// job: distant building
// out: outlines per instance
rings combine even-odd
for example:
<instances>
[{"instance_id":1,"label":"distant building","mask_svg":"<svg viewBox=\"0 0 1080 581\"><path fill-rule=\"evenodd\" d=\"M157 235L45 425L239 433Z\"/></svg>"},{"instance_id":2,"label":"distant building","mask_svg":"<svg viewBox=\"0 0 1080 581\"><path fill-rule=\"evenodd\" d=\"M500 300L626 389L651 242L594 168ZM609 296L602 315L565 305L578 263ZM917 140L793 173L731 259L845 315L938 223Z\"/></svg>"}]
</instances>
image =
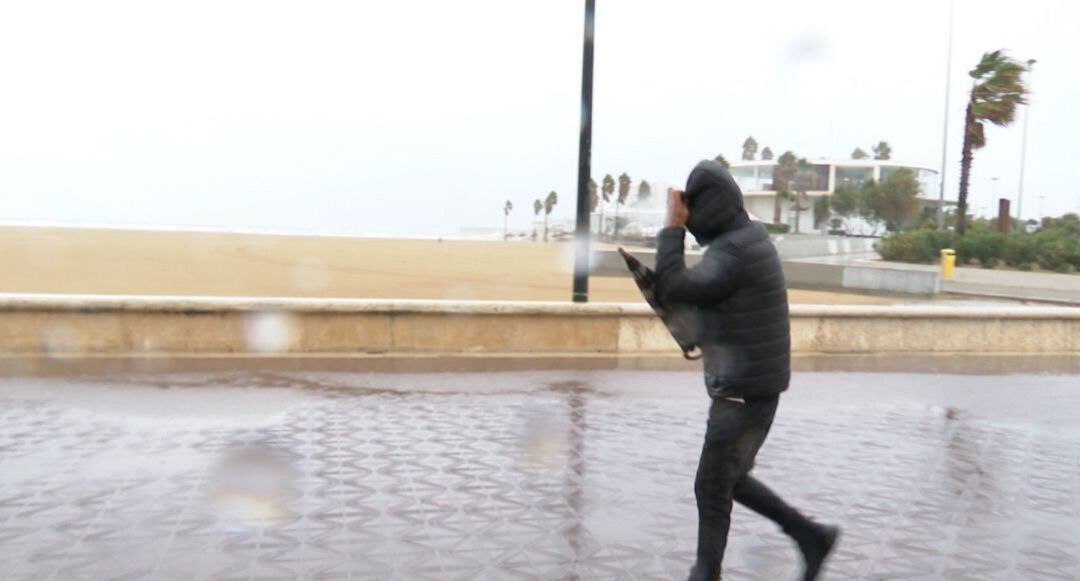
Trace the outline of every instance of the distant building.
<instances>
[{"instance_id":1,"label":"distant building","mask_svg":"<svg viewBox=\"0 0 1080 581\"><path fill-rule=\"evenodd\" d=\"M937 206L939 202L939 171L928 166L883 160L866 159L860 160L819 159L808 160L812 168L813 182L806 186L806 200L802 203L803 211L795 212L795 200L781 200L780 224L787 224L794 232L797 221L801 232L814 232L813 209L814 201L823 196L832 194L837 188L845 185L858 188L870 180L880 181L892 172L902 169L910 169L921 186L920 201L926 206ZM776 192L773 185L773 175L777 164L776 160L732 162L730 171L743 192L747 210L764 221L773 222ZM954 205L956 202L946 201L945 206Z\"/></svg>"},{"instance_id":2,"label":"distant building","mask_svg":"<svg viewBox=\"0 0 1080 581\"><path fill-rule=\"evenodd\" d=\"M870 180L880 181L892 172L905 168L912 171L921 188L919 199L926 206L937 207L940 182L938 170L928 166L882 160L817 159L808 161L812 169L813 183L807 184L806 197L800 200L804 208L796 219L794 200L781 200L780 224L788 224L793 232L798 221L799 232L814 233L813 204L816 199L831 194L840 186L860 187ZM663 224L666 203L668 183L661 181L650 181L651 195L643 200L638 194L637 186L632 186L625 205L618 206L613 196L609 203L601 201L591 215L591 231L607 240L615 237L616 216L618 216L618 238L624 240L652 240ZM773 174L777 160L757 161L740 161L731 164L731 172L743 193L747 211L753 220L772 223L776 192L773 188ZM955 205L954 201L946 200L945 206Z\"/></svg>"}]
</instances>

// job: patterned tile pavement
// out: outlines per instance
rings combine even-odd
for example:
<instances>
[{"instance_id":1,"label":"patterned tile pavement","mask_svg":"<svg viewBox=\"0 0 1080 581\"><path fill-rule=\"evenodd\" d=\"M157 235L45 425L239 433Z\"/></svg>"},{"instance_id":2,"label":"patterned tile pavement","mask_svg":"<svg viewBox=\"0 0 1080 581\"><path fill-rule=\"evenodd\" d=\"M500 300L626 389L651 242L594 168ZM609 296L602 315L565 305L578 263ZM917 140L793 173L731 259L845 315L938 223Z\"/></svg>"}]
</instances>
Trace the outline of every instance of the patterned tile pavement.
<instances>
[{"instance_id":1,"label":"patterned tile pavement","mask_svg":"<svg viewBox=\"0 0 1080 581\"><path fill-rule=\"evenodd\" d=\"M0 579L267 579L681 579L691 563L695 534L692 482L707 403L697 391L699 376L683 373L438 374L390 376L250 372L68 379L0 379ZM794 386L816 396L785 397L774 429L759 458L756 475L809 514L845 527L840 547L825 579L1080 579L1080 433L1029 422L1009 422L997 417L880 393L881 376L863 374L861 396L828 397L829 383L849 381L854 374L802 374ZM792 579L799 570L798 554L772 524L738 506L734 518L724 578L739 580ZM1003 381L992 377L968 381L966 389L994 396ZM915 376L924 388L949 389L956 376ZM656 385L664 395L616 388L622 380ZM1009 379L1035 398L1045 378Z\"/></svg>"}]
</instances>

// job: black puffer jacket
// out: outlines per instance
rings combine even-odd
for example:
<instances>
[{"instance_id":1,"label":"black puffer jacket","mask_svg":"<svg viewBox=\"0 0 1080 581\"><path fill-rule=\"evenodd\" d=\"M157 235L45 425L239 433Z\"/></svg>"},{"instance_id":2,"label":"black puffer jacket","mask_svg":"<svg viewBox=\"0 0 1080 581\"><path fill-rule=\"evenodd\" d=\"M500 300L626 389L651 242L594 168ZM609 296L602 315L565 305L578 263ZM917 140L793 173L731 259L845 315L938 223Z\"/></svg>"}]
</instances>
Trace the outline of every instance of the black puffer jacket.
<instances>
[{"instance_id":1,"label":"black puffer jacket","mask_svg":"<svg viewBox=\"0 0 1080 581\"><path fill-rule=\"evenodd\" d=\"M678 227L664 228L659 234L656 260L657 290L661 303L674 310L688 311L695 322L697 341L703 352L706 387L712 397L760 397L778 394L788 387L790 376L790 339L787 294L780 260L763 225L750 220L744 209L742 194L729 172L716 162L702 161L691 172L686 186L689 214L687 228L706 249L701 261L692 268L686 268L683 255L685 230Z\"/></svg>"}]
</instances>

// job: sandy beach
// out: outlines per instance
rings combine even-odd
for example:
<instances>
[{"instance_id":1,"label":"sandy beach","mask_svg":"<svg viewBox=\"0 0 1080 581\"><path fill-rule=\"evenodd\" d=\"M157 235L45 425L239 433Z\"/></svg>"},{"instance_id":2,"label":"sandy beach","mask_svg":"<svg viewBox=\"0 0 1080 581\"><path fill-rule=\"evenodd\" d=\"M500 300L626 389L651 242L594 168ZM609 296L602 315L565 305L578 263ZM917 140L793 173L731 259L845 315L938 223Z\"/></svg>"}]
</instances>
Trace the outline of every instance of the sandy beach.
<instances>
[{"instance_id":1,"label":"sandy beach","mask_svg":"<svg viewBox=\"0 0 1080 581\"><path fill-rule=\"evenodd\" d=\"M567 241L550 243L303 236L207 232L48 227L0 226L0 260L5 274L0 281L0 292L176 295L319 297L489 300L569 300L574 249ZM594 301L638 301L642 300L631 278L591 277L589 298ZM898 302L892 298L816 291L790 290L791 302L817 304L884 304Z\"/></svg>"}]
</instances>

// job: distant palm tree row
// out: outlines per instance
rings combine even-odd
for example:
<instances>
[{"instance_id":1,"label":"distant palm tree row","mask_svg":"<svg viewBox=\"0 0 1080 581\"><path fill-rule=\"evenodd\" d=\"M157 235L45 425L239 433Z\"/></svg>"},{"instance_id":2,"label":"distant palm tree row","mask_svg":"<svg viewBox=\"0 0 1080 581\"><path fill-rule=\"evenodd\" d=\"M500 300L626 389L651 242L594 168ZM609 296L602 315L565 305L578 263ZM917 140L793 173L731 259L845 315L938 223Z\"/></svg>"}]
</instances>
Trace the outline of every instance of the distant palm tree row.
<instances>
[{"instance_id":1,"label":"distant palm tree row","mask_svg":"<svg viewBox=\"0 0 1080 581\"><path fill-rule=\"evenodd\" d=\"M590 213L595 212L601 199L605 202L609 202L615 194L616 188L616 180L610 173L603 177L599 195L596 180L589 178ZM558 194L554 191L550 191L542 201L538 197L532 204L534 215L538 217L542 210L544 213L543 241L547 242L549 238L548 218L558 202ZM631 189L632 179L625 171L617 179L618 196L616 202L615 236L618 236L619 222L619 207L626 204ZM504 217L504 239L509 239L508 218L514 206L510 200L506 200L503 207ZM638 185L638 200L646 200L652 196L651 187L644 179ZM539 236L534 227L532 238L535 239Z\"/></svg>"},{"instance_id":2,"label":"distant palm tree row","mask_svg":"<svg viewBox=\"0 0 1080 581\"><path fill-rule=\"evenodd\" d=\"M811 209L806 192L813 190L824 190L827 186L820 182L820 177L807 159L787 150L778 157L772 171L772 184L775 191L772 223L777 224L781 223L783 201L791 201L798 231L801 212ZM902 187L877 188L875 184L862 193L869 198L875 196L882 200L875 205L882 210L871 212L869 204L862 215L873 221L880 220L892 225L903 222L912 211L913 196L917 194L918 184L912 175L906 176ZM758 142L751 135L742 144L742 160L753 161L757 155ZM891 146L884 140L871 148L876 160L888 160L891 156ZM815 204L815 222L824 222L827 218L831 207L829 198ZM856 148L852 154L852 159L864 159L870 156L860 148ZM768 146L761 151L761 160L773 160L773 152ZM730 163L720 154L713 159L726 168L730 168ZM909 182L914 184L915 189L913 194ZM890 203L895 200L903 199L901 203ZM892 206L898 208L893 212Z\"/></svg>"},{"instance_id":3,"label":"distant palm tree row","mask_svg":"<svg viewBox=\"0 0 1080 581\"><path fill-rule=\"evenodd\" d=\"M744 142L742 146L742 160L747 161L751 161L755 160L758 152L758 142L750 135ZM881 141L870 149L874 152L874 159L879 160L890 160L892 151L891 146L885 141ZM851 158L856 160L869 158L871 156L861 148L857 148L851 153ZM774 154L770 147L766 146L761 152L761 159L766 161L774 159ZM726 168L730 168L730 164L722 154L719 154L713 159Z\"/></svg>"},{"instance_id":4,"label":"distant palm tree row","mask_svg":"<svg viewBox=\"0 0 1080 581\"><path fill-rule=\"evenodd\" d=\"M965 111L959 190L955 230L961 236L965 232L969 183L974 151L986 145L984 123L988 122L999 127L1008 127L1015 119L1017 106L1025 104L1029 90L1023 78L1035 61L1022 62L1006 55L1004 48L982 54L979 62L969 73L973 83ZM790 198L788 186L797 173L799 165L805 165L805 160L799 160L790 150L780 156L774 175L774 187L777 192L773 221L779 221L781 199ZM750 135L742 144L742 160L751 161L756 158L759 143ZM881 141L871 148L875 160L891 160L892 149L887 141ZM851 158L857 160L870 158L870 154L858 147L852 151ZM773 160L773 152L768 146L761 151L761 160ZM715 156L715 160L726 168L731 168L723 154Z\"/></svg>"},{"instance_id":5,"label":"distant palm tree row","mask_svg":"<svg viewBox=\"0 0 1080 581\"><path fill-rule=\"evenodd\" d=\"M798 211L810 209L803 205L806 200L806 190L811 189L816 177L806 158L799 157L789 149L781 154L773 171L773 180L777 195L774 200L773 223L780 223L783 201L793 200ZM618 237L621 224L619 215L620 207L626 204L631 188L632 178L625 172L615 178L610 174L604 175L600 187L594 179L589 180L590 213L596 212L601 200L606 203L615 198L615 217L613 236ZM534 216L544 211L543 241L549 241L548 218L558 201L558 194L552 190L542 202L539 198L533 201ZM751 135L743 143L742 160L752 161L757 157L758 144ZM887 142L881 141L872 148L874 159L883 160L890 159L892 149ZM652 194L650 185L645 179L638 184L638 200L648 199ZM514 205L508 199L504 205L504 238L508 238L508 216ZM761 160L773 160L772 148L765 147L761 152ZM859 147L852 154L852 159L863 159L870 156ZM727 169L731 165L721 153L713 159ZM538 234L534 227L532 238L537 240Z\"/></svg>"},{"instance_id":6,"label":"distant palm tree row","mask_svg":"<svg viewBox=\"0 0 1080 581\"><path fill-rule=\"evenodd\" d=\"M1024 63L1006 55L1003 49L983 54L978 64L968 73L973 82L965 112L956 230L959 235L964 235L970 174L974 151L986 145L984 122L1007 128L1014 120L1017 106L1025 103L1029 91L1023 77L1035 61L1031 60ZM794 199L798 210L805 210L800 199L815 178L808 162L788 149L778 157L773 173L773 186L776 191L773 215L774 224L780 221L782 200ZM618 189L614 235L618 236L620 206L624 205L630 192L632 180L625 171L616 179L606 174L598 191L596 180L589 180L590 212L595 212L601 199L608 203ZM544 211L544 241L548 241L548 218L558 201L558 194L552 190L543 201L536 199L533 203L534 215ZM742 144L741 160L754 161L758 154L758 143L751 135ZM888 142L882 140L870 148L875 160L891 160L892 149ZM638 187L638 199L647 199L651 194L651 186L643 179ZM508 237L508 217L514 206L508 199L504 205L504 237ZM857 146L850 155L855 160L867 159L871 155ZM774 160L773 150L767 146L761 150L761 160ZM727 169L731 165L721 153L713 159ZM904 191L903 198L910 197L910 184L904 183L897 189ZM902 212L911 212L906 202ZM532 238L536 240L537 234L534 228Z\"/></svg>"},{"instance_id":7,"label":"distant palm tree row","mask_svg":"<svg viewBox=\"0 0 1080 581\"><path fill-rule=\"evenodd\" d=\"M548 218L551 213L558 202L558 194L554 191L550 191L542 202L540 198L535 199L532 205L534 215L539 216L541 211L544 211L544 223L543 238L545 242L548 240ZM509 238L508 219L510 213L514 207L512 201L506 200L503 207L504 217L504 240ZM532 237L534 240L538 237L534 226Z\"/></svg>"}]
</instances>

